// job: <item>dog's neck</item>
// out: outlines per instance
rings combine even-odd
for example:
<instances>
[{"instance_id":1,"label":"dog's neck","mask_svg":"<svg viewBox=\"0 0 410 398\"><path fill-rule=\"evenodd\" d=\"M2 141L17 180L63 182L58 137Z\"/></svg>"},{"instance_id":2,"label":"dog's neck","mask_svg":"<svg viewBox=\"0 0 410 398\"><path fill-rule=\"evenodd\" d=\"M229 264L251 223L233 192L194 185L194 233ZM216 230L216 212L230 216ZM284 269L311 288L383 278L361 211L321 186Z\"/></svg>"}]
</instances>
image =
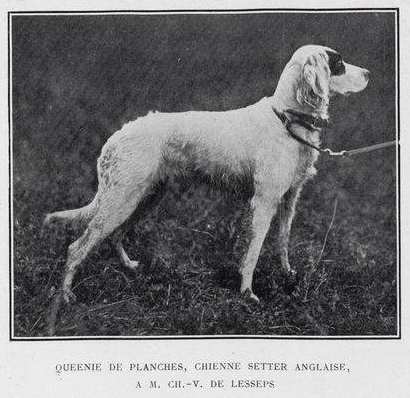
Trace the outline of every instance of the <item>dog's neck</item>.
<instances>
[{"instance_id":1,"label":"dog's neck","mask_svg":"<svg viewBox=\"0 0 410 398\"><path fill-rule=\"evenodd\" d=\"M299 76L300 72L295 68L286 68L280 78L274 94L271 98L271 104L278 112L283 112L289 109L326 120L329 118L328 111L328 102L319 108L315 108L306 104L301 104L297 99L296 93L298 88Z\"/></svg>"}]
</instances>

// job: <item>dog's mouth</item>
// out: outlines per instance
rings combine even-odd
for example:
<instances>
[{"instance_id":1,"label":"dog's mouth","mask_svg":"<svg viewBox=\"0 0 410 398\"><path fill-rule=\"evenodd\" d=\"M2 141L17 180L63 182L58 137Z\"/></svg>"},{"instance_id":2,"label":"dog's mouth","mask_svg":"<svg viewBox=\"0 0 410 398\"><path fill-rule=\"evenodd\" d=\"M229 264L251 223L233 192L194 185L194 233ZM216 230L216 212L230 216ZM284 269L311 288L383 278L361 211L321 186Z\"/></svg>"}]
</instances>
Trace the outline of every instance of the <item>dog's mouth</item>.
<instances>
[{"instance_id":1,"label":"dog's mouth","mask_svg":"<svg viewBox=\"0 0 410 398\"><path fill-rule=\"evenodd\" d=\"M347 97L351 95L351 94L355 92L353 91L340 92L335 90L330 90L329 94L331 97L339 95L340 96Z\"/></svg>"}]
</instances>

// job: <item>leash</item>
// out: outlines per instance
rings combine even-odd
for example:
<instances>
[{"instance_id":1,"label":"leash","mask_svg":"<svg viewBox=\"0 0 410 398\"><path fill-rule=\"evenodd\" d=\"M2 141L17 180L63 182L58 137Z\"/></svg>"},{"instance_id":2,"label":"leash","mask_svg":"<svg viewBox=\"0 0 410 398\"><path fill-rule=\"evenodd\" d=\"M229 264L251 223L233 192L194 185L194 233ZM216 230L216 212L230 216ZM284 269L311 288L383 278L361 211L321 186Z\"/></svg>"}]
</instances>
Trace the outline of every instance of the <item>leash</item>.
<instances>
[{"instance_id":1,"label":"leash","mask_svg":"<svg viewBox=\"0 0 410 398\"><path fill-rule=\"evenodd\" d=\"M337 156L346 157L351 156L376 150L396 145L396 141L388 141L390 142L386 142L373 145L360 148L351 150L345 150L338 152L334 152L330 149L328 148L319 150L323 153L323 152L329 155L330 156Z\"/></svg>"},{"instance_id":2,"label":"leash","mask_svg":"<svg viewBox=\"0 0 410 398\"><path fill-rule=\"evenodd\" d=\"M330 148L321 148L307 141L292 131L291 126L296 123L311 131L315 131L328 126L328 121L319 117L315 117L292 110L284 111L298 117L298 120L291 121L284 113L279 112L274 108L272 107L273 111L285 127L291 137L300 143L313 149L321 153L323 153L333 157L347 157L369 152L380 149L396 145L396 141L392 141L386 142L351 150L344 150L337 152L332 151Z\"/></svg>"}]
</instances>

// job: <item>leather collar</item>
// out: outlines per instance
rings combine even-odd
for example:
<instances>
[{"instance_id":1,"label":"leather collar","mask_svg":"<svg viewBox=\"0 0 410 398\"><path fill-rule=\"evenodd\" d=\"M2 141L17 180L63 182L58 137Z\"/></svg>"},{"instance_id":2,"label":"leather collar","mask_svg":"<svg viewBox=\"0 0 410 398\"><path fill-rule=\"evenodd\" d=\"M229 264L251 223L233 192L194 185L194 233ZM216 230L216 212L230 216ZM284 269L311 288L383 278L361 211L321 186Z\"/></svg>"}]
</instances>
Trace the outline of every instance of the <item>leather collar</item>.
<instances>
[{"instance_id":1,"label":"leather collar","mask_svg":"<svg viewBox=\"0 0 410 398\"><path fill-rule=\"evenodd\" d=\"M288 132L290 136L300 143L304 145L314 149L320 152L325 152L328 150L324 150L304 139L292 131L292 124L298 124L306 128L311 131L316 131L320 129L320 127L315 127L314 123L308 123L305 119L312 118L308 120L311 122L319 119L326 122L326 126L328 124L327 120L320 118L315 118L310 115L303 114L292 110L292 111L287 110L282 113L277 110L273 106L272 109L276 115L281 121L285 127ZM297 120L290 120L285 114L285 112L293 114L297 114L298 118Z\"/></svg>"},{"instance_id":2,"label":"leather collar","mask_svg":"<svg viewBox=\"0 0 410 398\"><path fill-rule=\"evenodd\" d=\"M329 124L328 120L320 117L315 117L311 115L300 112L290 109L285 110L281 113L273 108L274 112L279 118L285 126L293 124L298 124L304 127L310 131L315 131L328 126ZM286 116L286 112L287 113L295 117L295 118L290 119Z\"/></svg>"}]
</instances>

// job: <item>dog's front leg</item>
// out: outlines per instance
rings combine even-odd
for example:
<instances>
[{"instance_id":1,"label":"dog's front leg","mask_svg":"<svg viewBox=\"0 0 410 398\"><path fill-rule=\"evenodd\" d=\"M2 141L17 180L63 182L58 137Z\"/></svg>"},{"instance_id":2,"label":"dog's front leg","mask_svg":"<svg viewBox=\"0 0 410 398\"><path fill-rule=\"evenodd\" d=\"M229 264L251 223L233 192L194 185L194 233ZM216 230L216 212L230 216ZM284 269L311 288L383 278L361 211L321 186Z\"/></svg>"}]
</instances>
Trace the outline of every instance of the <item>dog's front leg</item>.
<instances>
[{"instance_id":1,"label":"dog's front leg","mask_svg":"<svg viewBox=\"0 0 410 398\"><path fill-rule=\"evenodd\" d=\"M272 218L275 215L277 206L279 201L272 198L272 193L268 194L267 192L256 192L251 201L252 222L251 229L251 237L248 251L244 257L241 265L240 272L242 280L241 285L241 293L249 291L252 298L259 302L258 297L252 292L252 283L253 275L264 239L269 229Z\"/></svg>"},{"instance_id":2,"label":"dog's front leg","mask_svg":"<svg viewBox=\"0 0 410 398\"><path fill-rule=\"evenodd\" d=\"M292 221L294 216L296 203L299 197L301 189L301 186L295 188L291 187L287 193L284 196L281 202L279 210L279 230L278 241L280 257L282 266L289 276L295 272L291 268L289 262L288 255L288 251L289 239Z\"/></svg>"}]
</instances>

